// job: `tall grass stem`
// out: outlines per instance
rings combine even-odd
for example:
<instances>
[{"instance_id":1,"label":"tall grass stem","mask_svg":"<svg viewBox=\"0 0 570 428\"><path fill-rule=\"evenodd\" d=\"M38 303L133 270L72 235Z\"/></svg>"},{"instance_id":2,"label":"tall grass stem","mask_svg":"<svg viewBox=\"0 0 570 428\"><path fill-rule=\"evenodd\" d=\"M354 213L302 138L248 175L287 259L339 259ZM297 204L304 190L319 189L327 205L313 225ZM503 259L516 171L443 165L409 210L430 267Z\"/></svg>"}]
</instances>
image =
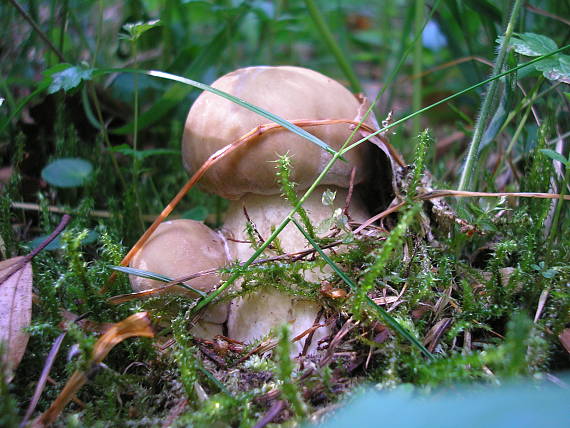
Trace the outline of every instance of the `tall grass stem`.
<instances>
[{"instance_id":1,"label":"tall grass stem","mask_svg":"<svg viewBox=\"0 0 570 428\"><path fill-rule=\"evenodd\" d=\"M480 114L478 118L463 169L458 187L458 190L471 190L472 186L472 177L476 167L478 158L480 145L484 132L493 113L493 106L499 85L499 80L495 79L490 82L488 90L484 98ZM509 43L513 32L520 9L522 5L522 0L515 0L513 5L507 26L493 69L492 77L496 77L500 75L503 69L506 60Z\"/></svg>"},{"instance_id":2,"label":"tall grass stem","mask_svg":"<svg viewBox=\"0 0 570 428\"><path fill-rule=\"evenodd\" d=\"M418 77L413 80L413 92L412 105L413 111L421 109L422 93L422 80L421 75L422 71L423 51L422 37L421 36L424 26L424 0L416 0L415 5L415 10L414 31L415 37L413 63L413 75ZM412 137L419 136L421 125L419 115L412 120Z\"/></svg>"},{"instance_id":3,"label":"tall grass stem","mask_svg":"<svg viewBox=\"0 0 570 428\"><path fill-rule=\"evenodd\" d=\"M305 0L305 3L317 30L335 58L339 66L348 80L350 84L352 91L356 93L360 93L364 91L349 61L337 42L320 11L313 0Z\"/></svg>"}]
</instances>

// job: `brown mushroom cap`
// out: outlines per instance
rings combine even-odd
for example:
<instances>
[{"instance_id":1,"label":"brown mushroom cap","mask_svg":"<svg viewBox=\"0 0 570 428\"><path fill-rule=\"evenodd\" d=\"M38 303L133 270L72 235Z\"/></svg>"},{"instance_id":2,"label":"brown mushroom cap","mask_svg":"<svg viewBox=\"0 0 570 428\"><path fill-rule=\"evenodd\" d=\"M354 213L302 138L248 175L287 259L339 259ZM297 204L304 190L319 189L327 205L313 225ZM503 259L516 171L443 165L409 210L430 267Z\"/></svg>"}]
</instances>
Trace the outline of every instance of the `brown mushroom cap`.
<instances>
[{"instance_id":1,"label":"brown mushroom cap","mask_svg":"<svg viewBox=\"0 0 570 428\"><path fill-rule=\"evenodd\" d=\"M177 278L204 270L223 267L227 262L227 254L223 240L219 235L201 222L182 219L162 222L141 250L136 254L131 263L131 267L164 275L173 279ZM194 288L203 291L209 291L220 281L216 273L201 276L185 282ZM159 281L131 275L130 280L134 290L139 291L159 287L165 284Z\"/></svg>"},{"instance_id":2,"label":"brown mushroom cap","mask_svg":"<svg viewBox=\"0 0 570 428\"><path fill-rule=\"evenodd\" d=\"M173 279L205 270L221 268L227 264L228 258L227 248L224 241L218 234L202 223L197 221L181 219L161 223L132 261L130 267L164 275ZM209 324L221 324L226 320L228 312L228 304L217 304L208 308L203 317L203 322L197 326L198 330L194 333L201 337L212 337L216 334L221 334L221 327ZM211 273L184 282L194 288L205 292L209 291L219 283L220 279L216 273ZM130 281L134 291L141 291L162 286L162 282L136 276L130 274ZM171 292L197 297L196 293L188 291L181 287L174 287Z\"/></svg>"},{"instance_id":3,"label":"brown mushroom cap","mask_svg":"<svg viewBox=\"0 0 570 428\"><path fill-rule=\"evenodd\" d=\"M285 66L275 67L259 66L240 69L219 78L212 86L271 112L287 120L306 119L312 120L339 119L353 120L357 117L360 105L357 99L338 82L312 70L297 67ZM278 129L252 141L245 146L237 150L209 169L200 182L206 190L230 199L238 199L247 193L264 194L276 194L282 192L275 181L275 161L279 155L290 154L293 164L293 180L298 183L300 189L307 188L314 180L331 157L326 151L286 129ZM183 158L186 167L192 174L215 152L239 138L257 126L269 122L266 118L212 93L204 92L194 103L187 117L182 146ZM368 145L361 145L344 156L348 162L338 161L320 184L347 187L352 167L357 166L356 184L366 179L364 164L367 160ZM335 150L339 149L352 132L349 124L338 124L304 128L325 142Z\"/></svg>"}]
</instances>

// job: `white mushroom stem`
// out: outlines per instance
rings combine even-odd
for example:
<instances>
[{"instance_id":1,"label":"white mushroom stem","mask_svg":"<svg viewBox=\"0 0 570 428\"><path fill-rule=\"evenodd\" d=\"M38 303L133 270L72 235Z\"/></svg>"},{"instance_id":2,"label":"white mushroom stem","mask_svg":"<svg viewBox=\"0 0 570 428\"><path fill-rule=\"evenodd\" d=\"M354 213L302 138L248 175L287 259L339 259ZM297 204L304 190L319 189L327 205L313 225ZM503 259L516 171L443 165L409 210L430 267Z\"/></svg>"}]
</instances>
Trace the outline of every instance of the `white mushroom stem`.
<instances>
[{"instance_id":1,"label":"white mushroom stem","mask_svg":"<svg viewBox=\"0 0 570 428\"><path fill-rule=\"evenodd\" d=\"M228 335L234 339L248 343L267 335L271 329L287 322L291 324L293 337L300 334L312 327L321 308L316 302L298 297L294 298L276 289L270 288L232 300L228 322ZM239 200L231 202L223 228L231 232L236 241L248 241L246 230L247 219L244 213L244 207L255 228L263 238L267 238L276 226L288 215L292 208L289 202L279 195L266 196L262 195L248 194ZM303 206L315 227L330 217L335 208L344 208L347 189L336 189L331 186L320 186L312 193ZM278 237L281 248L286 252L295 252L310 248L310 245L294 224L289 223ZM247 260L255 250L248 242L231 242L231 252L233 257L243 261ZM366 210L360 200L352 199L350 209L351 218L363 222L368 216ZM319 283L331 273L330 268L316 271L305 271L304 278L308 281ZM330 328L322 327L315 331L309 351L315 351L319 340L330 333ZM333 207L323 205L321 201L322 194L328 188L337 192ZM301 353L305 339L297 342L296 351Z\"/></svg>"}]
</instances>

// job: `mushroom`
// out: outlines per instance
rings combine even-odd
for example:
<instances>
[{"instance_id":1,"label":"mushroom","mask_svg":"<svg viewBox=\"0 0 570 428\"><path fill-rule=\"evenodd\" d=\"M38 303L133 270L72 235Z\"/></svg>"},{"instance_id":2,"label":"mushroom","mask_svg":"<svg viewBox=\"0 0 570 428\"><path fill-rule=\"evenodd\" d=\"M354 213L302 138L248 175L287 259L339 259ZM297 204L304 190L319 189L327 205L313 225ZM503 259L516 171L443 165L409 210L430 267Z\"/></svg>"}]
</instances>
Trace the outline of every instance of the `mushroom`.
<instances>
[{"instance_id":1,"label":"mushroom","mask_svg":"<svg viewBox=\"0 0 570 428\"><path fill-rule=\"evenodd\" d=\"M190 220L181 219L162 223L130 263L131 267L163 275L173 279L183 277L193 273L220 268L227 264L229 257L227 245L223 236L215 232L201 222ZM222 333L222 327L227 318L228 312L228 303L220 303L208 307L201 318L192 329L192 333L199 337L211 338ZM209 273L184 282L188 286L203 292L209 292L220 280L218 273ZM130 275L131 286L136 292L160 287L165 284L156 280ZM193 298L198 297L196 293L180 286L174 286L173 292Z\"/></svg>"},{"instance_id":2,"label":"mushroom","mask_svg":"<svg viewBox=\"0 0 570 428\"><path fill-rule=\"evenodd\" d=\"M331 158L330 154L303 138L285 129L278 129L261 136L232 152L209 169L199 183L207 191L231 200L224 224L224 230L229 231L235 239L230 243L232 257L245 262L255 250L247 241L245 209L260 235L266 239L291 210L291 205L281 196L281 189L276 180L275 160L286 153L292 161L292 179L301 191L310 186ZM298 119L318 120L337 119L353 120L358 117L361 104L356 97L339 83L317 72L303 68L287 66L258 66L236 70L216 80L212 86L291 121ZM203 92L191 107L186 121L182 147L184 165L193 174L211 155L268 120L251 111L209 92ZM234 299L231 303L228 325L229 337L240 341L251 342L268 334L271 328L286 322L291 323L294 336L313 326L320 308L316 302L289 296L275 289L266 289ZM356 171L354 184L365 182L369 174L370 146L362 144L344 155L346 162L337 161L304 205L314 225L331 216L331 209L321 204L321 195L327 188L336 191L335 207L342 207L346 197L352 169ZM325 142L335 150L339 149L351 134L353 128L347 123L305 127L305 129ZM309 244L293 224L289 224L279 235L280 244L287 253L306 249ZM355 193L351 200L349 212L354 220L364 221L369 216L364 204ZM317 330L312 340L311 350L315 349L319 339L330 333L327 327ZM321 272L307 272L306 279L318 281L326 274ZM375 119L371 118L366 122L375 126Z\"/></svg>"}]
</instances>

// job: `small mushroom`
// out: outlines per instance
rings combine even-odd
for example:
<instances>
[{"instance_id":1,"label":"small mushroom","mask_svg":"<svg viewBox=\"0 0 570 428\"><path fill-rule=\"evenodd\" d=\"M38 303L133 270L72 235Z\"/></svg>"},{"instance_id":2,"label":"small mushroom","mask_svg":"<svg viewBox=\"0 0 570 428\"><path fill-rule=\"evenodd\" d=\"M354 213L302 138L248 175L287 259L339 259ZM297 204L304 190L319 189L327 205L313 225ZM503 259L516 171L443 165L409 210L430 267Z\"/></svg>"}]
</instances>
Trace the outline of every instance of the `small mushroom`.
<instances>
[{"instance_id":1,"label":"small mushroom","mask_svg":"<svg viewBox=\"0 0 570 428\"><path fill-rule=\"evenodd\" d=\"M173 279L212 269L217 269L226 265L229 259L227 246L223 237L202 223L197 221L181 219L162 223L131 262L130 267L164 275ZM210 338L222 333L222 325L226 321L228 313L228 304L221 303L209 306L199 321L193 328L192 333L199 337ZM191 287L204 292L208 292L219 283L220 279L217 273L208 273L184 282ZM130 280L132 287L136 292L160 287L165 284L156 280L130 275ZM180 286L174 286L173 292L195 298L198 294Z\"/></svg>"},{"instance_id":2,"label":"small mushroom","mask_svg":"<svg viewBox=\"0 0 570 428\"><path fill-rule=\"evenodd\" d=\"M207 171L200 183L205 190L231 200L223 229L230 231L235 241L230 243L232 256L244 262L255 251L247 241L245 209L260 235L266 239L291 210L291 205L281 196L281 189L276 180L275 160L286 153L292 160L292 180L298 184L299 192L311 185L331 158L330 154L303 138L285 129L277 129L262 135L245 145L230 153ZM317 121L337 119L354 120L359 116L361 104L354 95L336 81L309 69L287 66L275 67L259 66L240 69L219 78L212 86L291 121L300 119ZM267 123L266 119L247 109L209 92L203 92L190 109L186 122L182 148L184 165L193 174L211 155L261 124ZM320 308L317 303L287 295L275 289L269 289L235 299L231 304L228 325L229 337L248 343L268 334L271 328L286 322L291 323L294 336L313 326ZM315 226L331 215L331 208L323 206L320 195L327 189L336 191L335 208L343 207L354 167L356 172L353 183L357 185L369 178L370 145L362 144L344 155L346 162L338 161L303 206ZM351 135L353 129L348 122L304 127L337 151ZM289 224L278 237L282 247L287 253L306 249L309 244L293 224ZM356 192L351 199L349 214L353 219L363 221L370 215ZM330 333L327 327L316 330L310 350L315 349L319 339ZM306 279L318 281L326 274L321 272L307 272ZM371 116L367 123L374 127L375 120ZM356 134L354 141L362 137Z\"/></svg>"}]
</instances>

